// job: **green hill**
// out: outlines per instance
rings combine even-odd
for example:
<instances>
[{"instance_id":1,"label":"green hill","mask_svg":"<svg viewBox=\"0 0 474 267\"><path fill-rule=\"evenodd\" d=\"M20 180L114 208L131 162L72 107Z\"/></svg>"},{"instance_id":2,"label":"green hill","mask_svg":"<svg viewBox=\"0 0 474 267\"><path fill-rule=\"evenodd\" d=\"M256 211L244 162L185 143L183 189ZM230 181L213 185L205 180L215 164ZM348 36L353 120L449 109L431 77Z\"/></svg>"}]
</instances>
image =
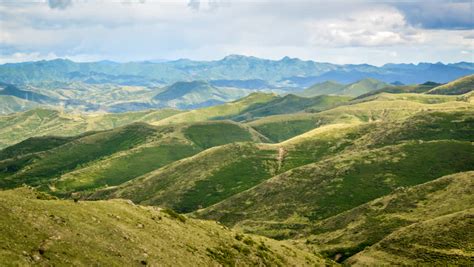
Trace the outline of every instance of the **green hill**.
<instances>
[{"instance_id":1,"label":"green hill","mask_svg":"<svg viewBox=\"0 0 474 267\"><path fill-rule=\"evenodd\" d=\"M377 90L387 86L387 84L383 82L373 79L367 78L348 85L342 88L338 93L338 94L343 95L358 96L367 93L371 91Z\"/></svg>"},{"instance_id":2,"label":"green hill","mask_svg":"<svg viewBox=\"0 0 474 267\"><path fill-rule=\"evenodd\" d=\"M188 109L209 106L219 104L237 99L245 96L251 91L242 89L232 88L222 88L216 87L204 81L193 81L191 82L177 82L167 87L161 92L154 96L153 100L157 101L162 105L170 107L174 107Z\"/></svg>"},{"instance_id":3,"label":"green hill","mask_svg":"<svg viewBox=\"0 0 474 267\"><path fill-rule=\"evenodd\" d=\"M365 94L382 88L388 86L388 84L371 78L367 78L347 85L340 84L335 82L329 81L322 83L316 84L306 89L299 93L299 95L309 97L313 97L319 95L338 95L357 96Z\"/></svg>"},{"instance_id":4,"label":"green hill","mask_svg":"<svg viewBox=\"0 0 474 267\"><path fill-rule=\"evenodd\" d=\"M402 120L422 110L437 110L444 111L472 109L472 103L463 100L457 101L448 97L425 97L416 95L412 96L386 94L385 97L371 101L365 101L359 100L327 110L315 113L305 113L287 114L270 116L253 121L248 124L274 142L280 142L288 139L323 125L338 123L354 123L378 121L385 121Z\"/></svg>"},{"instance_id":5,"label":"green hill","mask_svg":"<svg viewBox=\"0 0 474 267\"><path fill-rule=\"evenodd\" d=\"M338 94L338 92L346 85L331 81L326 81L326 82L315 84L308 88L298 93L298 95L305 97L312 97L320 95L329 95Z\"/></svg>"},{"instance_id":6,"label":"green hill","mask_svg":"<svg viewBox=\"0 0 474 267\"><path fill-rule=\"evenodd\" d=\"M445 265L468 266L473 263L472 248L472 240L474 239L472 222L474 217L474 208L469 209L413 224L403 228L391 234L376 244L370 247L350 258L346 263L356 266L366 266L379 262L383 262L389 265Z\"/></svg>"},{"instance_id":7,"label":"green hill","mask_svg":"<svg viewBox=\"0 0 474 267\"><path fill-rule=\"evenodd\" d=\"M331 258L338 256L340 262L361 251L362 255L366 254L364 248L369 247L384 239L392 233L411 225L471 208L474 201L474 183L473 178L474 172L459 173L443 177L430 182L408 188L404 187L397 188L390 194L324 220L313 225L307 226L310 236L306 238L306 243L315 245L319 251ZM454 224L447 227L453 231L459 231ZM430 255L425 251L420 258Z\"/></svg>"},{"instance_id":8,"label":"green hill","mask_svg":"<svg viewBox=\"0 0 474 267\"><path fill-rule=\"evenodd\" d=\"M171 116L161 121L157 122L154 124L161 125L190 122L198 122L222 118L225 117L231 117L239 115L243 111L250 107L254 106L260 103L265 103L270 101L278 97L274 94L266 93L252 93L245 97L238 100L227 103L220 105L204 108L192 110Z\"/></svg>"},{"instance_id":9,"label":"green hill","mask_svg":"<svg viewBox=\"0 0 474 267\"><path fill-rule=\"evenodd\" d=\"M262 234L281 238L288 234L291 227L276 228L265 223L271 221L290 224L305 223L325 219L358 206L389 193L398 187L415 185L430 181L447 174L470 170L474 169L474 150L470 142L452 141L431 141L422 143L416 142L408 142L376 149L365 150L352 153L345 153L311 164L296 168L267 180L251 189L235 195L217 204L196 213L198 217L218 220L228 225L233 225L250 221L254 224L259 221L263 222L260 227L245 228ZM296 196L294 192L299 192Z\"/></svg>"},{"instance_id":10,"label":"green hill","mask_svg":"<svg viewBox=\"0 0 474 267\"><path fill-rule=\"evenodd\" d=\"M405 93L424 93L442 84L431 82L425 82L425 83L417 85L399 85L401 86L390 85L377 90L372 91L361 95L356 98L356 99L363 98L377 94L382 93L400 94Z\"/></svg>"},{"instance_id":11,"label":"green hill","mask_svg":"<svg viewBox=\"0 0 474 267\"><path fill-rule=\"evenodd\" d=\"M289 114L298 112L302 112L306 110L315 111L319 111L331 108L346 102L350 100L350 97L340 96L329 96L323 95L310 98L301 97L291 94L285 96L276 98L270 101L263 103L259 103L249 107L242 111L236 116L223 117L218 119L231 119L235 121L249 121L258 118L281 114Z\"/></svg>"},{"instance_id":12,"label":"green hill","mask_svg":"<svg viewBox=\"0 0 474 267\"><path fill-rule=\"evenodd\" d=\"M443 85L437 86L426 93L430 94L453 95L459 95L464 94L470 92L474 89L474 75L469 75L464 77L463 77Z\"/></svg>"},{"instance_id":13,"label":"green hill","mask_svg":"<svg viewBox=\"0 0 474 267\"><path fill-rule=\"evenodd\" d=\"M93 133L75 138L37 138L25 141L0 152L1 159L11 155L17 157L0 161L3 170L0 175L0 184L5 188L19 185L23 183L40 186L57 194L64 194L76 191L90 190L109 185L117 185L177 160L190 156L204 149L232 142L245 141L261 141L260 136L250 128L229 122L210 122L201 124L155 127L144 124L134 124L104 132ZM34 151L26 150L27 144L42 144Z\"/></svg>"},{"instance_id":14,"label":"green hill","mask_svg":"<svg viewBox=\"0 0 474 267\"><path fill-rule=\"evenodd\" d=\"M36 108L40 106L38 103L22 99L14 96L6 95L0 95L0 116L17 112L20 112Z\"/></svg>"},{"instance_id":15,"label":"green hill","mask_svg":"<svg viewBox=\"0 0 474 267\"><path fill-rule=\"evenodd\" d=\"M299 249L286 242L282 242L260 237L247 235L230 230L214 222L191 219L168 210L152 207L136 206L124 200L80 202L52 199L46 195L24 188L11 191L0 191L0 210L3 215L0 219L1 230L0 243L5 244L0 250L0 265L85 265L132 266L149 265L184 266L190 264L201 266L253 266L257 265L274 266L311 266L331 263L322 258Z\"/></svg>"},{"instance_id":16,"label":"green hill","mask_svg":"<svg viewBox=\"0 0 474 267\"><path fill-rule=\"evenodd\" d=\"M115 114L111 113L101 114L85 114L65 113L58 110L46 109L35 109L29 111L2 116L0 116L0 149L22 141L28 138L47 135L64 136L74 136L89 131L94 131L105 130L126 125L135 122L142 122L153 123L167 117L180 113L181 111L169 109L143 111Z\"/></svg>"}]
</instances>

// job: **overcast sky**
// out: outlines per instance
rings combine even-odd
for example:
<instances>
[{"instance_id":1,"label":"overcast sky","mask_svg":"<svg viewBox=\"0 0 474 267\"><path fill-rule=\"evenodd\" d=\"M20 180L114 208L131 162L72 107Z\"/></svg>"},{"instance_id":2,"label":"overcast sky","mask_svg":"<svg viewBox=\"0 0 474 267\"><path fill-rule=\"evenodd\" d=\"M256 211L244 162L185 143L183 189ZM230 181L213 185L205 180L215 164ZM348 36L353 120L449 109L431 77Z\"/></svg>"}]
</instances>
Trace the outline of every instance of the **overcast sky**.
<instances>
[{"instance_id":1,"label":"overcast sky","mask_svg":"<svg viewBox=\"0 0 474 267\"><path fill-rule=\"evenodd\" d=\"M279 59L285 56L335 63L365 63L380 65L390 62L399 63L474 61L474 12L473 1L428 0L424 1L357 1L275 0L271 1L261 0L205 0L117 0L113 1L73 0L46 0L40 1L0 0L0 63L50 59L61 57L79 61L93 61L106 59L118 61L165 60L184 58L203 60L215 60L230 54L239 54L274 59Z\"/></svg>"}]
</instances>

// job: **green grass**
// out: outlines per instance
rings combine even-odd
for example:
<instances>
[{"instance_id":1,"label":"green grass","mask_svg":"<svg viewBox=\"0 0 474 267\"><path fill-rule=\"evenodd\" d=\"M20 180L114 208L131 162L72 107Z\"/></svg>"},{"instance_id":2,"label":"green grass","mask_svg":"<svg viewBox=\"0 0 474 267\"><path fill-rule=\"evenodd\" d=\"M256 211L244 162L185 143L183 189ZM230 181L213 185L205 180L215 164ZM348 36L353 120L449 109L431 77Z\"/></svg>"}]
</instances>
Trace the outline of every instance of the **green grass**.
<instances>
[{"instance_id":1,"label":"green grass","mask_svg":"<svg viewBox=\"0 0 474 267\"><path fill-rule=\"evenodd\" d=\"M317 249L332 259L339 254L345 256L338 259L341 261L361 251L366 247L373 245L400 228L419 222L435 218L470 208L474 200L472 189L473 187L472 172L465 172L443 177L430 182L411 187L398 188L388 195L372 201L350 210L333 216L313 225L306 225L305 231L309 231L310 235L306 240L307 244L314 244Z\"/></svg>"},{"instance_id":2,"label":"green grass","mask_svg":"<svg viewBox=\"0 0 474 267\"><path fill-rule=\"evenodd\" d=\"M472 208L416 223L402 228L388 236L369 248L352 257L347 260L347 264L363 266L370 265L379 262L383 262L390 265L394 264L413 265L448 265L467 266L472 264L472 241L474 237L472 229L472 221L474 217L474 210Z\"/></svg>"},{"instance_id":3,"label":"green grass","mask_svg":"<svg viewBox=\"0 0 474 267\"><path fill-rule=\"evenodd\" d=\"M429 94L453 95L459 95L464 94L470 92L474 89L474 75L469 75L467 76L466 76L450 82L446 84L436 87L427 92Z\"/></svg>"},{"instance_id":4,"label":"green grass","mask_svg":"<svg viewBox=\"0 0 474 267\"><path fill-rule=\"evenodd\" d=\"M350 209L384 195L388 194L400 186L410 186L423 183L444 175L474 169L474 150L470 142L450 141L433 141L424 143L413 142L371 150L336 156L320 162L293 169L287 172L272 178L250 190L238 194L196 214L201 217L216 219L231 225L245 220L282 221L288 220L295 214L303 220L315 221L324 219ZM298 196L292 192L301 192Z\"/></svg>"},{"instance_id":5,"label":"green grass","mask_svg":"<svg viewBox=\"0 0 474 267\"><path fill-rule=\"evenodd\" d=\"M197 124L191 125L184 130L184 134L186 138L190 140L200 148L204 149L225 144L232 142L237 142L252 141L252 136L248 130L236 124L230 123L213 123L211 124Z\"/></svg>"},{"instance_id":6,"label":"green grass","mask_svg":"<svg viewBox=\"0 0 474 267\"><path fill-rule=\"evenodd\" d=\"M40 109L35 109L25 112L12 114L4 116L0 116L0 149L23 141L31 137L48 136L75 136L90 131L101 131L123 126L131 123L138 122L155 123L160 120L173 115L180 113L180 111L168 109L114 114L85 114L63 113L58 110Z\"/></svg>"},{"instance_id":7,"label":"green grass","mask_svg":"<svg viewBox=\"0 0 474 267\"><path fill-rule=\"evenodd\" d=\"M281 114L289 114L298 112L302 112L306 110L319 111L331 108L346 102L350 100L352 97L336 96L329 96L323 95L310 98L297 96L292 94L290 94L283 97L278 97L270 101L262 103L257 103L252 105L240 112L240 114L236 116L218 117L213 119L231 119L235 121L249 121L258 118Z\"/></svg>"},{"instance_id":8,"label":"green grass","mask_svg":"<svg viewBox=\"0 0 474 267\"><path fill-rule=\"evenodd\" d=\"M52 178L79 167L83 164L87 163L117 152L129 149L137 145L145 142L147 138L155 134L156 130L151 127L144 124L134 124L122 128L118 128L114 130L102 132L83 137L38 155L35 158L28 167L20 172L14 174L0 180L1 188L12 188L24 184L34 185L35 186L47 184Z\"/></svg>"},{"instance_id":9,"label":"green grass","mask_svg":"<svg viewBox=\"0 0 474 267\"><path fill-rule=\"evenodd\" d=\"M3 215L0 219L0 226L2 230L0 237L0 265L87 265L132 266L147 265L184 266L190 263L201 266L214 266L227 262L247 266L264 265L311 266L323 264L325 260L313 254L299 249L286 242L280 242L266 238L241 234L245 239L250 238L265 245L265 254L256 246L246 244L242 241L235 239L236 232L222 227L215 222L190 219L170 211L152 207L137 206L124 200L102 201L80 201L76 203L70 200L43 200L45 197L29 189L23 188L12 191L0 191L0 211ZM210 254L209 251L226 252L222 257Z\"/></svg>"}]
</instances>

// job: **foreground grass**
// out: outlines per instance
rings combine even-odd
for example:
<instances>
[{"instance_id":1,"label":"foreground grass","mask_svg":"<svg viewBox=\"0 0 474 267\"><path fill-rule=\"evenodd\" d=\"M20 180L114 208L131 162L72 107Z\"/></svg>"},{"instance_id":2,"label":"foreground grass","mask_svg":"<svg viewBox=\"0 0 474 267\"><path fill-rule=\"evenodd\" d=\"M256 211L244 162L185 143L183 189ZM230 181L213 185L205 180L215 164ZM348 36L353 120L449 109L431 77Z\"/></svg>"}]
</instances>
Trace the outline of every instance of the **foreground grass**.
<instances>
[{"instance_id":1,"label":"foreground grass","mask_svg":"<svg viewBox=\"0 0 474 267\"><path fill-rule=\"evenodd\" d=\"M205 266L226 265L253 266L257 265L290 266L311 266L324 264L324 259L296 248L287 243L275 241L267 238L246 235L232 231L214 222L189 219L174 212L153 207L136 206L130 202L121 200L90 202L84 201L77 202L52 199L46 195L24 188L11 191L0 191L0 210L3 215L0 219L0 226L2 230L0 252L0 264L4 266L25 265L65 265L88 266L92 265L127 266L149 265L154 266Z\"/></svg>"}]
</instances>

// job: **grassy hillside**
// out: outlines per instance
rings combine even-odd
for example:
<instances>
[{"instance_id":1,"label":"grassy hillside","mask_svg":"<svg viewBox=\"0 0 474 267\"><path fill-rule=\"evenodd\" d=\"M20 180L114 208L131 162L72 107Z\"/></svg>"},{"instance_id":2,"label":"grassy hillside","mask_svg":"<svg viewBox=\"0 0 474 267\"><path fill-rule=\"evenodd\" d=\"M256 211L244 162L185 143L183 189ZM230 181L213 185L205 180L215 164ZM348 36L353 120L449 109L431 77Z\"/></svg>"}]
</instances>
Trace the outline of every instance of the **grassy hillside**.
<instances>
[{"instance_id":1,"label":"grassy hillside","mask_svg":"<svg viewBox=\"0 0 474 267\"><path fill-rule=\"evenodd\" d=\"M347 85L340 84L335 82L329 81L322 83L316 84L304 90L300 94L301 96L312 97L320 95L336 95L357 96L371 92L383 88L389 85L385 83L374 79L367 78Z\"/></svg>"},{"instance_id":2,"label":"grassy hillside","mask_svg":"<svg viewBox=\"0 0 474 267\"><path fill-rule=\"evenodd\" d=\"M298 112L302 112L306 110L317 111L328 109L349 101L352 98L343 96L329 96L323 95L310 98L296 96L296 95L289 94L283 97L279 97L265 103L259 103L251 106L242 111L239 115L235 116L223 117L237 121L248 121L257 118L280 114L289 114Z\"/></svg>"},{"instance_id":3,"label":"grassy hillside","mask_svg":"<svg viewBox=\"0 0 474 267\"><path fill-rule=\"evenodd\" d=\"M390 194L324 220L316 224L307 226L310 236L306 238L306 244L313 244L325 255L331 258L337 257L341 261L384 239L392 233L409 225L465 210L471 208L474 203L474 180L472 179L474 172L470 171L442 177L430 182L408 188L404 187L397 188ZM454 224L448 227L453 231L459 231Z\"/></svg>"},{"instance_id":4,"label":"grassy hillside","mask_svg":"<svg viewBox=\"0 0 474 267\"><path fill-rule=\"evenodd\" d=\"M134 124L124 127L104 132L93 133L75 138L59 138L55 137L30 139L2 151L4 158L15 156L16 158L3 160L0 164L3 168L0 182L3 187L11 187L24 183L41 186L57 194L64 194L75 191L90 190L109 185L117 185L144 174L177 160L190 156L210 147L238 141L261 141L258 134L251 129L232 122L210 122L198 124L155 127L144 124ZM24 151L26 147L40 142L41 146L36 146L36 151ZM30 152L41 152L34 154Z\"/></svg>"},{"instance_id":5,"label":"grassy hillside","mask_svg":"<svg viewBox=\"0 0 474 267\"><path fill-rule=\"evenodd\" d=\"M74 136L89 131L106 130L136 122L143 122L152 123L173 115L180 113L180 111L168 109L116 114L84 114L64 113L58 110L42 109L35 109L26 112L0 116L0 149L5 147L22 141L28 138L46 135L65 136Z\"/></svg>"},{"instance_id":6,"label":"grassy hillside","mask_svg":"<svg viewBox=\"0 0 474 267\"><path fill-rule=\"evenodd\" d=\"M257 185L267 179L280 173L305 164L311 163L343 149L349 145L363 130L358 133L351 132L353 125L330 125L313 134L313 138L309 140L303 138L279 144L271 145L246 143L225 145L204 151L192 157L178 161L126 183L116 187L107 188L94 194L91 198L128 198L138 203L167 206L181 212L189 212L209 206Z\"/></svg>"},{"instance_id":7,"label":"grassy hillside","mask_svg":"<svg viewBox=\"0 0 474 267\"><path fill-rule=\"evenodd\" d=\"M167 87L161 92L154 96L153 100L157 101L162 105L170 107L174 107L187 109L210 106L234 100L245 96L253 91L234 88L218 88L204 81L193 81L191 82L177 82Z\"/></svg>"},{"instance_id":8,"label":"grassy hillside","mask_svg":"<svg viewBox=\"0 0 474 267\"><path fill-rule=\"evenodd\" d=\"M7 265L125 265L132 266L146 265L187 266L191 262L199 266L243 266L267 265L278 266L311 266L324 264L326 261L319 257L296 248L288 243L276 241L266 238L247 235L232 231L214 222L189 219L182 215L155 207L136 206L126 201L118 200L109 201L77 202L51 199L45 194L23 188L12 191L0 191L0 211L5 215L0 218L1 235L0 240L3 245L0 249L0 265Z\"/></svg>"},{"instance_id":9,"label":"grassy hillside","mask_svg":"<svg viewBox=\"0 0 474 267\"><path fill-rule=\"evenodd\" d=\"M304 113L277 115L267 117L250 122L249 125L270 139L275 142L280 142L301 134L322 125L337 123L354 123L378 121L389 121L402 120L412 115L424 110L429 110L450 111L472 109L472 103L464 101L445 101L454 99L442 97L440 101L425 101L430 98L414 96L391 95L387 94L384 98L371 101L358 101L320 112L314 113ZM436 96L435 99L440 99Z\"/></svg>"},{"instance_id":10,"label":"grassy hillside","mask_svg":"<svg viewBox=\"0 0 474 267\"><path fill-rule=\"evenodd\" d=\"M400 86L390 85L377 90L374 90L370 92L363 94L357 97L357 99L366 97L382 93L400 94L401 93L423 93L428 91L442 84L431 82L424 82L426 83L415 85L398 85Z\"/></svg>"},{"instance_id":11,"label":"grassy hillside","mask_svg":"<svg viewBox=\"0 0 474 267\"><path fill-rule=\"evenodd\" d=\"M319 83L315 84L298 93L297 94L304 97L312 97L320 95L329 95L338 94L338 92L346 85L331 81L325 81L327 82Z\"/></svg>"},{"instance_id":12,"label":"grassy hillside","mask_svg":"<svg viewBox=\"0 0 474 267\"><path fill-rule=\"evenodd\" d=\"M472 241L474 238L472 222L474 218L474 209L469 209L413 224L403 228L391 234L373 246L370 247L350 258L346 263L356 266L363 266L372 265L376 263L383 262L389 265L447 265L468 266L473 264L473 256Z\"/></svg>"},{"instance_id":13,"label":"grassy hillside","mask_svg":"<svg viewBox=\"0 0 474 267\"><path fill-rule=\"evenodd\" d=\"M325 219L387 194L398 187L403 186L410 186L430 181L444 175L464 171L472 170L474 166L474 150L470 142L452 141L432 141L428 142L409 142L381 148L342 154L326 160L296 168L272 178L249 190L233 196L216 205L197 213L199 217L216 219L230 225L247 220L256 221L305 222ZM277 236L283 233L270 229L264 234ZM300 192L296 196L293 192Z\"/></svg>"},{"instance_id":14,"label":"grassy hillside","mask_svg":"<svg viewBox=\"0 0 474 267\"><path fill-rule=\"evenodd\" d=\"M464 94L470 92L474 89L474 75L470 75L458 79L443 85L434 88L427 92L429 94L454 95L459 95Z\"/></svg>"},{"instance_id":15,"label":"grassy hillside","mask_svg":"<svg viewBox=\"0 0 474 267\"><path fill-rule=\"evenodd\" d=\"M40 104L30 101L25 100L14 96L6 95L0 95L0 115L4 115L17 112L20 112L36 108L40 106Z\"/></svg>"},{"instance_id":16,"label":"grassy hillside","mask_svg":"<svg viewBox=\"0 0 474 267\"><path fill-rule=\"evenodd\" d=\"M243 111L250 107L260 103L265 103L274 99L277 97L275 94L257 93L253 93L245 97L235 101L220 105L211 107L193 110L172 116L161 121L156 122L155 124L162 125L177 123L194 122L204 121L226 117L230 117L238 115Z\"/></svg>"}]
</instances>

